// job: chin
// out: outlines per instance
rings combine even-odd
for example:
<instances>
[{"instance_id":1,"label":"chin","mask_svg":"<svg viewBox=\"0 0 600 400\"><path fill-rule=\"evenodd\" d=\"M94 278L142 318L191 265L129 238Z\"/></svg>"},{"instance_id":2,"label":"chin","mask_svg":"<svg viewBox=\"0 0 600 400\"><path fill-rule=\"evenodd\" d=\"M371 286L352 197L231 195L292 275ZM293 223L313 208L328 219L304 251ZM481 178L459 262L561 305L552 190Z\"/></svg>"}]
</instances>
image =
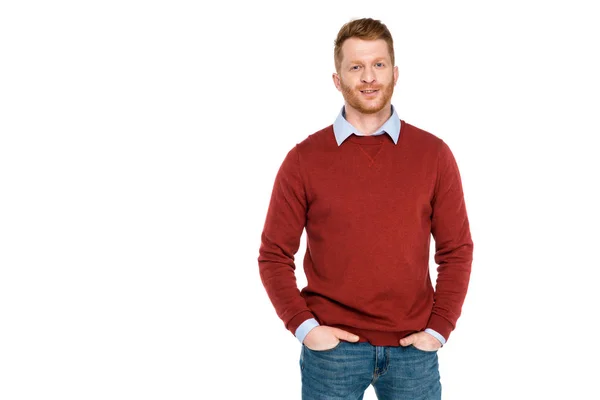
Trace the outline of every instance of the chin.
<instances>
[{"instance_id":1,"label":"chin","mask_svg":"<svg viewBox=\"0 0 600 400\"><path fill-rule=\"evenodd\" d=\"M363 105L358 109L362 112L366 114L374 114L380 112L385 106L385 104L378 104L376 105Z\"/></svg>"}]
</instances>

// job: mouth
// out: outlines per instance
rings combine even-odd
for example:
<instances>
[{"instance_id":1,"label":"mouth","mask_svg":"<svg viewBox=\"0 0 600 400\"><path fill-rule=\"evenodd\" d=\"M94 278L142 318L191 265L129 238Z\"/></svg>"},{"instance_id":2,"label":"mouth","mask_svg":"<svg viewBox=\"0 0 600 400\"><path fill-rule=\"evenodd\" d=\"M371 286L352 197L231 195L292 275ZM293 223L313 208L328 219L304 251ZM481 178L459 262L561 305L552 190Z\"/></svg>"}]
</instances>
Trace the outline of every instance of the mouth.
<instances>
[{"instance_id":1,"label":"mouth","mask_svg":"<svg viewBox=\"0 0 600 400\"><path fill-rule=\"evenodd\" d=\"M367 89L369 90L360 90L360 92L366 95L371 95L375 94L380 90L371 89Z\"/></svg>"}]
</instances>

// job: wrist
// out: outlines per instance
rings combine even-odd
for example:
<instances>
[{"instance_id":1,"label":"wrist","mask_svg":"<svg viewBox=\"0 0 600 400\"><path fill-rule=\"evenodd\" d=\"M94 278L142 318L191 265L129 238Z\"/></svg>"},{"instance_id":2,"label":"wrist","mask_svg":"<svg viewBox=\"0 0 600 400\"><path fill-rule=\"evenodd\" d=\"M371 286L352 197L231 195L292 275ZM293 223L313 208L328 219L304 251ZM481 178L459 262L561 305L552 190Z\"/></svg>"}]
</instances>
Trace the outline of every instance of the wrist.
<instances>
[{"instance_id":1,"label":"wrist","mask_svg":"<svg viewBox=\"0 0 600 400\"><path fill-rule=\"evenodd\" d=\"M430 328L428 328L423 331L426 333L427 333L439 341L442 347L446 342L446 341L444 337L436 331Z\"/></svg>"},{"instance_id":2,"label":"wrist","mask_svg":"<svg viewBox=\"0 0 600 400\"><path fill-rule=\"evenodd\" d=\"M314 318L310 318L301 323L296 330L295 335L301 344L303 344L305 338L311 330L320 325L319 324Z\"/></svg>"}]
</instances>

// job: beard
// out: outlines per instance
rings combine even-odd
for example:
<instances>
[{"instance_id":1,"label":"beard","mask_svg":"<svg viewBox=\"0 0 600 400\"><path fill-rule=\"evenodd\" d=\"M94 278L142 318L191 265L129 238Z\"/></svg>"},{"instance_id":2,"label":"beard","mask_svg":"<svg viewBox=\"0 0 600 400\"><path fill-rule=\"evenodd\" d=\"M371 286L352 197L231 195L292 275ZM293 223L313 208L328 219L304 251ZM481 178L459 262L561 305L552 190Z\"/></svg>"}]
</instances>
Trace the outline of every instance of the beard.
<instances>
[{"instance_id":1,"label":"beard","mask_svg":"<svg viewBox=\"0 0 600 400\"><path fill-rule=\"evenodd\" d=\"M343 96L347 104L363 114L374 114L382 110L391 99L394 91L394 84L393 80L388 84L367 85L365 84L353 88L350 86L345 84L340 77L340 84ZM372 100L361 98L360 90L379 90L379 96L375 99Z\"/></svg>"}]
</instances>

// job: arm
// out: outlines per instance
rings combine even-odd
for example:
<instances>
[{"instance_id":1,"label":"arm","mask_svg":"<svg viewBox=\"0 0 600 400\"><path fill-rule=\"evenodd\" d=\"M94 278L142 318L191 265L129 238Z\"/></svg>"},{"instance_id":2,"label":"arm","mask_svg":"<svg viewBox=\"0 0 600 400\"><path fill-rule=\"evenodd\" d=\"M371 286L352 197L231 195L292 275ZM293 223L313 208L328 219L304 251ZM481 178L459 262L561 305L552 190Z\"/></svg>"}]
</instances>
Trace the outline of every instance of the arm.
<instances>
[{"instance_id":1,"label":"arm","mask_svg":"<svg viewBox=\"0 0 600 400\"><path fill-rule=\"evenodd\" d=\"M458 320L467 291L471 269L473 249L473 245L458 166L448 145L442 141L438 158L438 174L432 204L432 234L435 240L435 261L438 265L433 309L427 327L443 336L447 340L450 334L454 329Z\"/></svg>"},{"instance_id":2,"label":"arm","mask_svg":"<svg viewBox=\"0 0 600 400\"><path fill-rule=\"evenodd\" d=\"M293 335L299 326L305 321L315 317L308 308L298 289L296 279L294 257L299 247L300 239L306 223L306 217L308 205L305 188L300 169L298 150L295 146L287 155L281 165L275 179L270 202L261 238L258 261L260 276L269 298L277 314Z\"/></svg>"}]
</instances>

